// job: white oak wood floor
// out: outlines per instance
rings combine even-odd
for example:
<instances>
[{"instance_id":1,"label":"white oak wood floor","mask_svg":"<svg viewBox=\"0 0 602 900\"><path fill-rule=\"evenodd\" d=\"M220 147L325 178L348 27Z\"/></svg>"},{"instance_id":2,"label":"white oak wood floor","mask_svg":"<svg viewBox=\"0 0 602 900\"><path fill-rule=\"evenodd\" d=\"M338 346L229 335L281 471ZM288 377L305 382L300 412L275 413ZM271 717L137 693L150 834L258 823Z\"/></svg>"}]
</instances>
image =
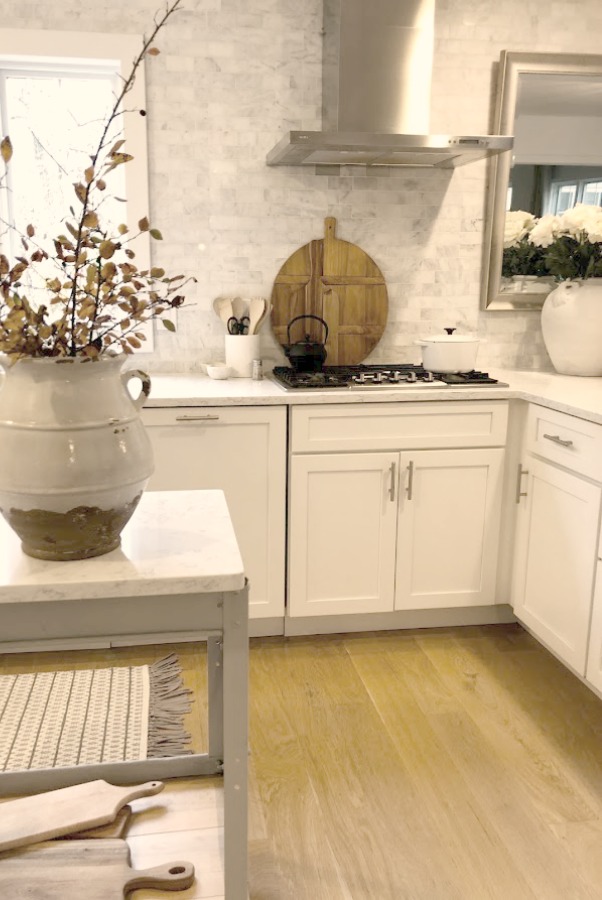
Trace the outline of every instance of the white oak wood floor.
<instances>
[{"instance_id":1,"label":"white oak wood floor","mask_svg":"<svg viewBox=\"0 0 602 900\"><path fill-rule=\"evenodd\" d=\"M602 702L517 625L502 625L338 636L253 639L250 652L250 851L249 884L251 900L513 900L602 900ZM185 857L196 864L196 886L177 895L153 891L135 891L133 900L219 898L222 800L216 779L185 779L169 783L163 794L132 803L135 812L128 836L135 868ZM62 654L4 656L0 672L148 662L176 648L185 669L185 678L203 700L205 685L195 665L205 652L198 644ZM195 749L205 749L205 728L193 724Z\"/></svg>"}]
</instances>

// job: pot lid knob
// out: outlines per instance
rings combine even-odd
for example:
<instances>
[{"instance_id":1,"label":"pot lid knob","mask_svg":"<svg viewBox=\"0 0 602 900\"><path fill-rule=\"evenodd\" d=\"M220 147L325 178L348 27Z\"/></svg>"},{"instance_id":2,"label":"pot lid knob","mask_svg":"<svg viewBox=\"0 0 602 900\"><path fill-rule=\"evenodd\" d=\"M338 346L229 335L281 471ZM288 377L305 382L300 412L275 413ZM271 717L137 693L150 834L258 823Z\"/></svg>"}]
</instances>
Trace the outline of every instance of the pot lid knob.
<instances>
[{"instance_id":1,"label":"pot lid knob","mask_svg":"<svg viewBox=\"0 0 602 900\"><path fill-rule=\"evenodd\" d=\"M447 327L443 329L448 335L452 335L455 330L456 332L456 328L448 327Z\"/></svg>"}]
</instances>

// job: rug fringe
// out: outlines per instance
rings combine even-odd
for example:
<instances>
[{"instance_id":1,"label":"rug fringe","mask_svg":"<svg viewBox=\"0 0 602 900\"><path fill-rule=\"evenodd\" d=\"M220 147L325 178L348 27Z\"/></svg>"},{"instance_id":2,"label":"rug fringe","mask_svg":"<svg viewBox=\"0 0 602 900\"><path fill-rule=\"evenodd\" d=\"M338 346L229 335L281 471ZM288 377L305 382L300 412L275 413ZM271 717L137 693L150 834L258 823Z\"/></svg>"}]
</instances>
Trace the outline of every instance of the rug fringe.
<instances>
[{"instance_id":1,"label":"rug fringe","mask_svg":"<svg viewBox=\"0 0 602 900\"><path fill-rule=\"evenodd\" d=\"M188 746L191 742L191 737L184 727L184 717L191 711L193 691L183 686L182 669L176 654L171 654L149 666L150 697L147 758L162 758L192 753Z\"/></svg>"}]
</instances>

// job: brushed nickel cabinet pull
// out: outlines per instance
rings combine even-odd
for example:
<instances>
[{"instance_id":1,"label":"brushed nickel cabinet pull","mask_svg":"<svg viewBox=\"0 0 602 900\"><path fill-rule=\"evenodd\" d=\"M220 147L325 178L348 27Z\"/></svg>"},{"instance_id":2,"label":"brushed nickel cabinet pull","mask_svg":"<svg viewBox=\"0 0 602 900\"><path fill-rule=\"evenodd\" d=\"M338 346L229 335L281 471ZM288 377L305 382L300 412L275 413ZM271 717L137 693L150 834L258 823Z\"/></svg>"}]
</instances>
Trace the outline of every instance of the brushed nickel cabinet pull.
<instances>
[{"instance_id":1,"label":"brushed nickel cabinet pull","mask_svg":"<svg viewBox=\"0 0 602 900\"><path fill-rule=\"evenodd\" d=\"M184 414L176 417L176 421L212 421L219 420L219 416L210 414L202 415Z\"/></svg>"},{"instance_id":2,"label":"brushed nickel cabinet pull","mask_svg":"<svg viewBox=\"0 0 602 900\"><path fill-rule=\"evenodd\" d=\"M408 478L406 492L407 490L407 499L412 501L413 491L414 467L413 461L408 462Z\"/></svg>"},{"instance_id":3,"label":"brushed nickel cabinet pull","mask_svg":"<svg viewBox=\"0 0 602 900\"><path fill-rule=\"evenodd\" d=\"M569 439L563 439L558 435L544 434L542 436L546 439L565 447L569 447L573 446L573 441Z\"/></svg>"},{"instance_id":4,"label":"brushed nickel cabinet pull","mask_svg":"<svg viewBox=\"0 0 602 900\"><path fill-rule=\"evenodd\" d=\"M515 500L516 504L520 504L520 499L527 496L527 492L522 492L521 489L522 475L529 475L528 470L523 469L522 465L519 462L517 475L516 494Z\"/></svg>"},{"instance_id":5,"label":"brushed nickel cabinet pull","mask_svg":"<svg viewBox=\"0 0 602 900\"><path fill-rule=\"evenodd\" d=\"M392 503L395 499L395 492L396 470L396 463L392 462L389 469L390 475L389 494L389 498Z\"/></svg>"}]
</instances>

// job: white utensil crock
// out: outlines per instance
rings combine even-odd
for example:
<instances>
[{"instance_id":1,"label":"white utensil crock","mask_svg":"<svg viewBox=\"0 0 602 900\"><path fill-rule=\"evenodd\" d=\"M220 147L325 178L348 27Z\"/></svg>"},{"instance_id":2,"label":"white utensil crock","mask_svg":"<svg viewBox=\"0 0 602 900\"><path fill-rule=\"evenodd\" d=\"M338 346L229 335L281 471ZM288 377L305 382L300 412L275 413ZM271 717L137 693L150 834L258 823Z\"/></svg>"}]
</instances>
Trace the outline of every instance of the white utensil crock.
<instances>
[{"instance_id":1,"label":"white utensil crock","mask_svg":"<svg viewBox=\"0 0 602 900\"><path fill-rule=\"evenodd\" d=\"M237 377L252 378L252 364L254 359L259 358L260 354L260 336L255 334L239 335L233 335L227 334L225 337L225 354L226 364L230 369L230 376Z\"/></svg>"},{"instance_id":2,"label":"white utensil crock","mask_svg":"<svg viewBox=\"0 0 602 900\"><path fill-rule=\"evenodd\" d=\"M39 559L70 560L102 555L119 546L120 534L135 509L153 469L152 449L139 412L150 390L150 378L140 370L121 371L125 357L103 357L94 361L78 357L21 359L12 365L0 358L5 374L0 384L0 512L21 539L24 552ZM133 378L141 380L142 388L137 398L133 400L126 385Z\"/></svg>"}]
</instances>

